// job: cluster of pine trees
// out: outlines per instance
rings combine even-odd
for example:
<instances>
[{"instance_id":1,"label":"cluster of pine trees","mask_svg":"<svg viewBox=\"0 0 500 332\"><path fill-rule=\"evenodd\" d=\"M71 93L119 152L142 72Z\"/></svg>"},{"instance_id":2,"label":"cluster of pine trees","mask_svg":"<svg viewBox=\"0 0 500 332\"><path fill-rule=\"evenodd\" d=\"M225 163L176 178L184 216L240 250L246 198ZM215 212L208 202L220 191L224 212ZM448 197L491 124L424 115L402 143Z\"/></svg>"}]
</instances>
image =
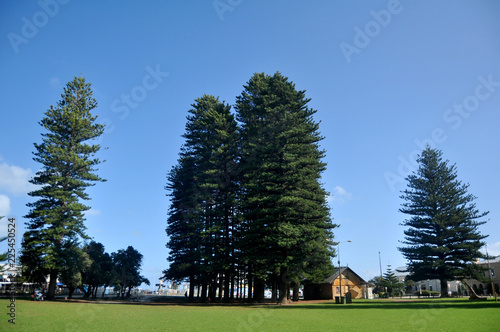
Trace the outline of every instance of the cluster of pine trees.
<instances>
[{"instance_id":1,"label":"cluster of pine trees","mask_svg":"<svg viewBox=\"0 0 500 332\"><path fill-rule=\"evenodd\" d=\"M318 123L313 120L314 110L308 108L304 91L297 91L294 84L278 72L272 76L260 73L253 75L236 100L235 115L231 114L231 107L214 96L205 95L197 99L189 111L184 138L177 163L168 174L166 188L171 199L167 229L170 266L165 272L165 279L188 280L190 284L189 296L193 300L195 287L202 300L219 298L227 301L247 292L249 300L263 300L265 287L272 287L274 299L279 292L279 303L289 301L290 287L294 287L295 295L302 280L319 280L332 271L333 239L332 230L337 226L331 221L327 204L327 194L320 181L326 165L322 160L325 152L319 148L321 137Z\"/></svg>"},{"instance_id":2,"label":"cluster of pine trees","mask_svg":"<svg viewBox=\"0 0 500 332\"><path fill-rule=\"evenodd\" d=\"M166 279L190 281L190 299L197 285L202 300L222 298L227 301L246 293L251 300L263 300L265 287L272 287L275 300L279 291L279 303L288 301L290 287L294 287L294 296L298 296L298 287L303 280L320 281L333 271L333 229L338 226L331 222L326 193L319 180L327 165L322 161L325 153L319 146L321 139L318 123L312 119L316 111L308 108L304 91L297 91L293 83L279 73L272 76L261 73L253 76L236 99L234 116L228 104L208 95L196 99L187 119L186 130L178 161L168 174L167 190L171 199L167 229L170 266L166 272ZM101 147L95 141L104 131L104 125L96 123L97 116L91 113L97 106L90 85L81 77L75 77L65 88L60 101L49 109L39 124L47 131L42 134L42 143L35 145L34 160L41 164L41 168L29 182L38 187L28 194L37 200L27 204L29 209L20 258L23 279L34 283L43 282L50 277L47 299L54 299L58 277L70 288L86 284L94 296L98 285L118 284L122 295L147 280L139 274L142 255L131 247L108 256L102 245L93 243L80 245L81 241L89 240L84 223L85 212L91 208L83 203L90 199L85 189L104 180L95 173L101 161L95 156ZM468 185L458 180L455 166L443 161L441 151L427 147L417 159L420 168L407 177L408 188L402 192L403 203L400 212L410 216L401 224L406 227L403 247L398 248L408 261L407 268L410 280L441 279L441 296L447 296L447 280L470 277L481 279L484 268L474 263L477 258L490 258L480 252L486 237L478 231L488 212L479 212L474 202L476 197L468 193ZM5 254L0 254L0 261L5 260Z\"/></svg>"}]
</instances>

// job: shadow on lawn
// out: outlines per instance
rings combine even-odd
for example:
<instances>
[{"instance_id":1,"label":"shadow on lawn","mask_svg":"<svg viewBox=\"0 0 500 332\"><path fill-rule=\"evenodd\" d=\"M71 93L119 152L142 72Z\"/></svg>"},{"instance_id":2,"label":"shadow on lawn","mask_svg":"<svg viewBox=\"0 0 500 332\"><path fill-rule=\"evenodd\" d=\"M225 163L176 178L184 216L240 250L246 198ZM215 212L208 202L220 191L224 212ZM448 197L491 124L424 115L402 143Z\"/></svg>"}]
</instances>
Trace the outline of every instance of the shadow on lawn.
<instances>
[{"instance_id":1,"label":"shadow on lawn","mask_svg":"<svg viewBox=\"0 0 500 332\"><path fill-rule=\"evenodd\" d=\"M89 301L75 300L71 302L103 304L116 304L129 305L152 306L184 306L207 307L226 307L230 306L237 307L266 307L271 309L284 310L309 309L318 310L337 310L380 309L389 310L412 309L416 310L421 309L473 309L496 308L500 309L500 302L496 303L491 300L478 302L472 301L465 299L461 300L451 299L414 300L406 301L408 300L382 301L378 300L358 302L355 301L351 304L337 304L333 301L314 302L302 301L288 305L277 305L273 303L244 303L240 302L224 303L218 302L212 303L194 302L190 302L183 298L175 297L158 296L149 298L147 302L107 301ZM70 302L65 300L56 302Z\"/></svg>"},{"instance_id":2,"label":"shadow on lawn","mask_svg":"<svg viewBox=\"0 0 500 332\"><path fill-rule=\"evenodd\" d=\"M340 310L367 309L381 309L388 310L411 309L473 309L496 308L500 309L500 303L496 303L491 301L487 301L475 302L467 300L460 301L454 300L424 300L408 301L404 302L400 301L376 301L375 301L346 304L340 305L333 302L328 302L316 304L307 304L307 302L285 306L275 306L276 309L317 309Z\"/></svg>"}]
</instances>

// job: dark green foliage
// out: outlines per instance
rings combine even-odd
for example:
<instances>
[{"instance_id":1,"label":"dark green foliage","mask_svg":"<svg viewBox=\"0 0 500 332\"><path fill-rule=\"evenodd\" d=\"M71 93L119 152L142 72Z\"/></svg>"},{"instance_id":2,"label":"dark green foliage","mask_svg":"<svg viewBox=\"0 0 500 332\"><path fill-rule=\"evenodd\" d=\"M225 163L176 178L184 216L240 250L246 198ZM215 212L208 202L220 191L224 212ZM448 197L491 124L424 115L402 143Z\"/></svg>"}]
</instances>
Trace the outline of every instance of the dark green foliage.
<instances>
[{"instance_id":1,"label":"dark green foliage","mask_svg":"<svg viewBox=\"0 0 500 332\"><path fill-rule=\"evenodd\" d=\"M86 238L84 222L84 212L90 208L81 202L90 199L84 190L96 182L105 181L95 174L100 160L94 157L101 147L96 144L92 144L92 140L98 138L103 132L105 126L95 123L96 117L91 112L97 105L90 87L83 78L77 77L66 85L62 98L55 107L51 106L39 124L48 132L42 134L42 144L35 144L34 160L41 164L41 169L30 182L39 187L28 195L38 198L35 202L27 204L30 209L22 244L22 254L20 259L27 277L32 281L41 281L45 276L50 275L50 283L47 298L52 300L55 292L57 276L71 263L65 261L64 250L78 242L82 238Z\"/></svg>"},{"instance_id":2,"label":"dark green foliage","mask_svg":"<svg viewBox=\"0 0 500 332\"><path fill-rule=\"evenodd\" d=\"M93 297L94 299L97 295L97 290L99 286L104 286L104 288L109 285L113 284L116 278L112 259L110 255L106 253L103 244L92 241L83 248L90 261L89 266L83 270L82 277L82 283L87 286L87 290L85 294L85 298Z\"/></svg>"},{"instance_id":3,"label":"dark green foliage","mask_svg":"<svg viewBox=\"0 0 500 332\"><path fill-rule=\"evenodd\" d=\"M419 290L421 291L415 291L413 294L420 297L420 296L429 297L429 296L436 297L440 295L441 293L437 291Z\"/></svg>"},{"instance_id":4,"label":"dark green foliage","mask_svg":"<svg viewBox=\"0 0 500 332\"><path fill-rule=\"evenodd\" d=\"M389 296L394 297L395 294L400 294L403 290L404 284L399 282L399 279L395 275L389 265L386 271L383 276L376 276L369 281L375 285L373 292L375 294L379 294L379 298L388 298Z\"/></svg>"},{"instance_id":5,"label":"dark green foliage","mask_svg":"<svg viewBox=\"0 0 500 332\"><path fill-rule=\"evenodd\" d=\"M405 284L400 282L398 278L397 278L389 265L387 268L386 272L384 274L382 283L392 298L396 294L402 295L401 294L401 292L403 292L404 285Z\"/></svg>"},{"instance_id":6,"label":"dark green foliage","mask_svg":"<svg viewBox=\"0 0 500 332\"><path fill-rule=\"evenodd\" d=\"M82 286L82 275L90 266L92 262L87 254L81 247L76 244L69 243L62 251L64 259L65 264L61 270L60 275L60 279L63 284L67 286L69 291L68 298L72 298L73 293L75 289Z\"/></svg>"},{"instance_id":7,"label":"dark green foliage","mask_svg":"<svg viewBox=\"0 0 500 332\"><path fill-rule=\"evenodd\" d=\"M167 245L171 253L169 257L170 266L166 273L168 279L180 280L189 278L191 286L200 285L211 286L211 298L215 297L215 288L224 284L226 301L230 293L229 284L234 272L234 235L235 227L234 220L236 196L236 180L237 150L238 134L236 121L230 112L230 107L212 96L206 95L195 100L187 118L186 131L183 137L187 140L182 148L178 164L174 166L168 175L168 182L166 189L170 191L171 203L169 214L167 232L170 238ZM193 295L192 289L190 295L191 299Z\"/></svg>"},{"instance_id":8,"label":"dark green foliage","mask_svg":"<svg viewBox=\"0 0 500 332\"><path fill-rule=\"evenodd\" d=\"M400 211L411 217L401 224L409 228L404 231L405 241L401 242L407 246L399 249L408 261L408 269L412 280L437 279L441 280L441 293L443 297L447 295L447 280L453 280L466 277L480 278L482 268L473 261L484 256L479 250L486 243L481 240L487 237L480 234L478 227L486 222L479 220L489 212L482 213L478 211L474 202L476 197L467 193L468 185L461 183L457 178L455 165L449 166L447 161L442 161L442 152L428 147L422 153L418 160L419 166L418 170L408 177L408 189L404 190L401 198L405 200Z\"/></svg>"},{"instance_id":9,"label":"dark green foliage","mask_svg":"<svg viewBox=\"0 0 500 332\"><path fill-rule=\"evenodd\" d=\"M170 266L166 273L167 279L178 280L182 280L197 272L197 263L200 259L198 245L201 241L201 225L198 226L196 202L194 192L194 175L193 162L188 158L183 158L179 160L179 164L173 167L167 178L168 184L165 189L170 190L171 203L169 211L168 226L166 231L169 236L169 241L166 247L170 249L169 262L170 260Z\"/></svg>"},{"instance_id":10,"label":"dark green foliage","mask_svg":"<svg viewBox=\"0 0 500 332\"><path fill-rule=\"evenodd\" d=\"M318 146L322 138L312 117L315 112L307 107L309 99L281 74L277 73L273 76L255 74L244 88L236 103L237 117L241 124L239 129L229 106L208 95L197 99L189 115L179 160L169 173L167 188L170 192L171 200L167 229L170 267L166 272L166 279L189 279L192 288L196 284L202 287L201 295L214 299L217 290L228 300L243 281L248 282L249 293L254 290L254 299L262 300L265 285L280 284L282 301L287 301L288 288L292 285L297 289L302 280L321 280L333 270L330 259L334 225L330 220L325 191L320 184L321 174L327 166L321 160L325 154Z\"/></svg>"},{"instance_id":11,"label":"dark green foliage","mask_svg":"<svg viewBox=\"0 0 500 332\"><path fill-rule=\"evenodd\" d=\"M149 280L142 276L140 273L143 255L131 246L128 246L126 250L121 249L111 255L113 262L115 274L118 283L118 287L122 298L130 296L131 289L140 285L143 283L150 285Z\"/></svg>"},{"instance_id":12,"label":"dark green foliage","mask_svg":"<svg viewBox=\"0 0 500 332\"><path fill-rule=\"evenodd\" d=\"M373 292L375 294L380 294L385 292L385 289L384 278L380 276L376 276L369 280L369 283L371 283L375 285L375 289L374 287Z\"/></svg>"},{"instance_id":13,"label":"dark green foliage","mask_svg":"<svg viewBox=\"0 0 500 332\"><path fill-rule=\"evenodd\" d=\"M319 147L320 136L318 124L311 118L316 111L308 109L304 91L297 91L293 83L289 82L287 78L278 73L271 76L260 73L252 77L237 100L236 107L238 114L238 120L242 123L241 182L242 191L241 206L244 224L243 252L252 266L253 276L257 279L264 279L270 274L277 274L280 287L280 302L286 301L286 289L294 278L315 274L317 269L325 269L330 265L332 229L336 227L330 220L326 199L327 194L320 184L321 173L326 169L326 164L320 160L324 157L324 152Z\"/></svg>"}]
</instances>

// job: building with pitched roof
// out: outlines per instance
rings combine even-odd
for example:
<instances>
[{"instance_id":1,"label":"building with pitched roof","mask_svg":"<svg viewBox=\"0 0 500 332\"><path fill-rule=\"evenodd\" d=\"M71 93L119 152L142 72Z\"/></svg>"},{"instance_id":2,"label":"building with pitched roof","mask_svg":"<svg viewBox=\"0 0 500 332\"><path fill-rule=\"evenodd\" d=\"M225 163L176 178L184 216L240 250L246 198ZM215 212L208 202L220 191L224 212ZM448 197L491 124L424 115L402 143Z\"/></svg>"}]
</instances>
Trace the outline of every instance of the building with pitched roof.
<instances>
[{"instance_id":1,"label":"building with pitched roof","mask_svg":"<svg viewBox=\"0 0 500 332\"><path fill-rule=\"evenodd\" d=\"M304 285L304 300L316 300L327 299L331 300L341 296L346 296L348 293L352 299L368 298L372 298L373 285L369 284L349 267L342 267L341 269L320 283L309 283Z\"/></svg>"}]
</instances>

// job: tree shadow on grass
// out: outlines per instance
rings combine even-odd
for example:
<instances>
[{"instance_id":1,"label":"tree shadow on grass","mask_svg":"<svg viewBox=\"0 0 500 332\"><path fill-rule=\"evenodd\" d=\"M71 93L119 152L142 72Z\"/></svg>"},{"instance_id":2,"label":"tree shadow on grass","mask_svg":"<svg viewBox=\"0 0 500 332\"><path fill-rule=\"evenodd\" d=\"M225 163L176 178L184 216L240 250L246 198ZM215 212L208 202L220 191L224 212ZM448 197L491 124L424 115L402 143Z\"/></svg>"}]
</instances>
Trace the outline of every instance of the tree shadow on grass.
<instances>
[{"instance_id":1,"label":"tree shadow on grass","mask_svg":"<svg viewBox=\"0 0 500 332\"><path fill-rule=\"evenodd\" d=\"M373 300L358 302L355 300L350 304L337 304L333 301L323 301L319 302L313 301L302 301L288 305L278 305L269 302L265 303L229 302L231 303L215 302L210 303L195 301L190 303L187 299L180 297L159 296L157 297L151 297L148 302L133 302L117 300L107 301L102 301L96 300L92 301L80 300L57 300L54 302L77 303L86 303L118 305L161 306L182 306L205 307L231 307L254 308L267 308L281 310L294 310L298 309L319 310L354 310L377 309L391 310L410 309L414 310L423 309L476 309L495 308L500 309L500 302L496 303L492 300L484 301L469 301L468 299L458 300L454 299L404 300Z\"/></svg>"},{"instance_id":2,"label":"tree shadow on grass","mask_svg":"<svg viewBox=\"0 0 500 332\"><path fill-rule=\"evenodd\" d=\"M300 304L295 304L287 306L276 306L275 309L317 309L340 310L353 310L376 309L392 310L409 309L476 309L495 308L500 309L500 303L496 303L492 301L483 301L479 302L466 300L418 300L402 302L404 301L384 301L362 302L347 304L337 304L334 302L326 302L318 304L306 304L307 302Z\"/></svg>"}]
</instances>

